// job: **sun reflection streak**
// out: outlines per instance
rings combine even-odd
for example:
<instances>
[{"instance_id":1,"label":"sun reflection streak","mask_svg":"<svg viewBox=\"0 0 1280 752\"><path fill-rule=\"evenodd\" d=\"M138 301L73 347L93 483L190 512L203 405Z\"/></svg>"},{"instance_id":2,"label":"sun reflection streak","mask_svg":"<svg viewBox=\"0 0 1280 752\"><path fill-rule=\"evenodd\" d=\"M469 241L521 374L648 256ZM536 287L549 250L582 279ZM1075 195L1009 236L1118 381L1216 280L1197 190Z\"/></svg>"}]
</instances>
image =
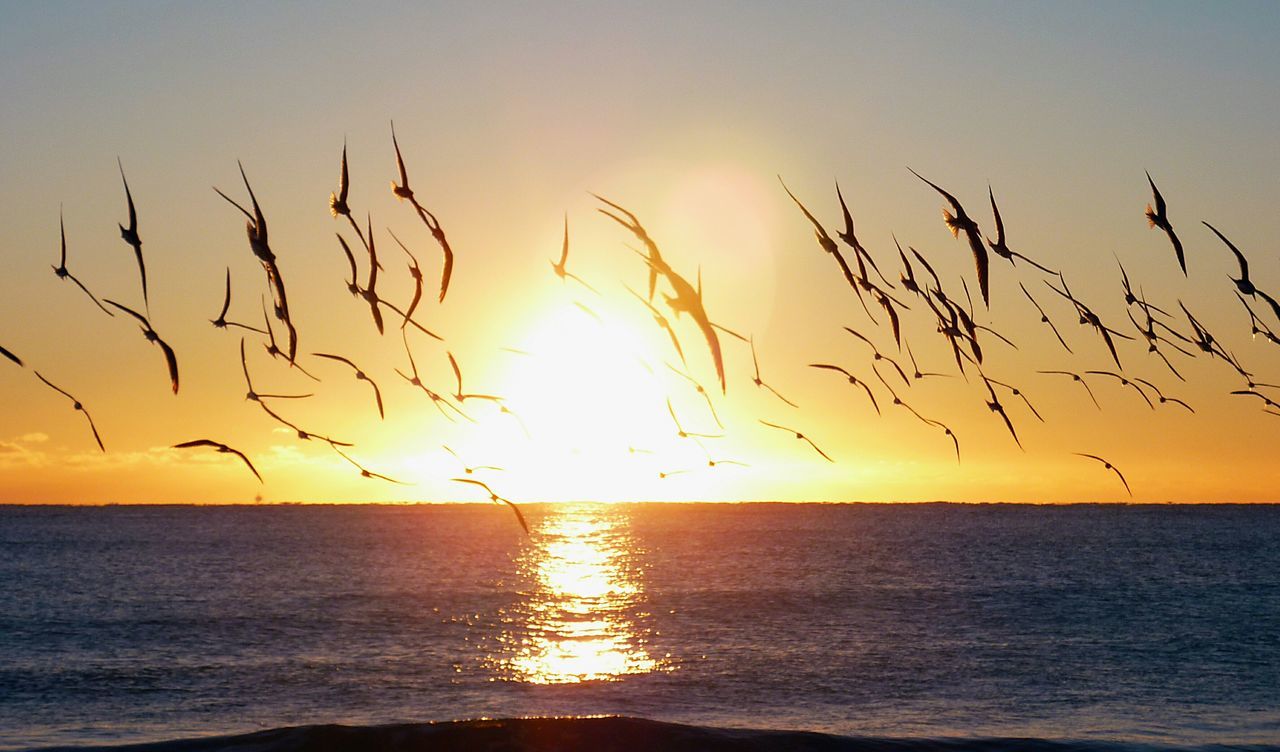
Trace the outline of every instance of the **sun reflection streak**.
<instances>
[{"instance_id":1,"label":"sun reflection streak","mask_svg":"<svg viewBox=\"0 0 1280 752\"><path fill-rule=\"evenodd\" d=\"M538 684L558 684L619 679L624 676L664 670L664 664L647 654L643 629L636 622L643 599L639 574L633 560L634 548L623 513L603 505L565 505L543 516L532 538L535 545L526 550L519 563L532 588L514 618L504 619L502 674L508 679Z\"/></svg>"}]
</instances>

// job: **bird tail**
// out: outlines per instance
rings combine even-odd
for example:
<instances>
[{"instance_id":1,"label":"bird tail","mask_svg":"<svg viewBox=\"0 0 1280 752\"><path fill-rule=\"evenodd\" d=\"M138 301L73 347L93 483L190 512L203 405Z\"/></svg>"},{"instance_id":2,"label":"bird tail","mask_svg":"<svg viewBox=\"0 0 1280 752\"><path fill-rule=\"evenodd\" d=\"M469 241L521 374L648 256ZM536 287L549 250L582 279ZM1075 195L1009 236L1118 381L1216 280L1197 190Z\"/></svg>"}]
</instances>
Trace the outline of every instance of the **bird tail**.
<instances>
[{"instance_id":1,"label":"bird tail","mask_svg":"<svg viewBox=\"0 0 1280 752\"><path fill-rule=\"evenodd\" d=\"M942 211L945 223L952 233L954 237L958 237L958 234L962 228L961 224L954 215L944 208Z\"/></svg>"},{"instance_id":2,"label":"bird tail","mask_svg":"<svg viewBox=\"0 0 1280 752\"><path fill-rule=\"evenodd\" d=\"M1157 224L1156 218L1157 216L1152 206L1149 203L1146 208L1145 214L1148 220L1149 228L1155 228Z\"/></svg>"}]
</instances>

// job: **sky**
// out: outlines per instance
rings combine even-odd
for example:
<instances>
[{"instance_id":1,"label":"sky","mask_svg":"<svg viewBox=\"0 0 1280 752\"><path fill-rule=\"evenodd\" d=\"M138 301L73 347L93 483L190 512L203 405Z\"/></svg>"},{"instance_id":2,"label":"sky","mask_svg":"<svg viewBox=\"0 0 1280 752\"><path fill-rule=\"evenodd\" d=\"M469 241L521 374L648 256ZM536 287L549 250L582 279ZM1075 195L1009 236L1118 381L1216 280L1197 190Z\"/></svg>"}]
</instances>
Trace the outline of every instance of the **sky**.
<instances>
[{"instance_id":1,"label":"sky","mask_svg":"<svg viewBox=\"0 0 1280 752\"><path fill-rule=\"evenodd\" d=\"M1233 291L1234 258L1201 222L1212 222L1248 256L1257 286L1280 293L1273 225L1280 113L1280 7L1265 3L733 3L220 4L0 2L0 175L0 344L26 363L0 362L0 503L488 501L488 493L452 478L480 479L514 502L576 500L1276 502L1280 422L1223 361L1170 355L1182 382L1137 340L1119 342L1125 377L1143 377L1196 410L1146 402L1107 376L1087 377L1101 408L1075 382L1036 371L1114 369L1105 348L1032 268L992 257L990 309L977 302L976 318L1017 345L981 335L986 376L1020 387L1044 421L1009 393L1002 397L1022 447L990 409L974 367L961 374L925 303L901 289L903 338L923 370L946 373L906 385L879 366L902 400L958 436L960 460L946 434L894 405L855 329L912 370L883 323L873 324L778 178L835 234L842 224L834 186L838 180L862 242L893 282L900 270L894 238L930 259L953 299L977 282L968 246L942 224L943 200L908 167L954 193L985 233L995 234L986 189L996 194L1011 248L1063 273L1073 292L1114 329L1131 335L1116 261L1179 331L1189 332L1181 301L1260 382L1280 382L1280 348L1258 336ZM420 260L427 288L415 317L445 340L407 336L424 384L444 395L453 392L452 353L470 390L502 396L509 411L472 399L451 420L403 379L409 363L394 315L380 336L364 303L349 296L338 232L362 255L356 236L327 211L345 141L355 215L372 218L383 295L404 308L414 290L392 230ZM687 364L628 287L644 295L648 276L634 236L605 216L593 192L634 211L678 273L700 283L710 319L753 340L763 380L798 407L755 385L750 346L721 333L728 386L721 395L708 348L694 322L654 302L673 321ZM259 335L212 327L231 270L231 319L260 326L267 281L245 238L244 217L211 189L246 202L238 159L263 207L299 334L299 362L319 383L266 353ZM70 270L99 296L142 307L137 266L117 227L127 216L117 157L133 191L147 266L151 325L177 352L182 387L171 394L162 355L123 314L108 318L71 283L54 277L63 212ZM246 399L239 354L242 333L257 391L314 394L270 405L306 430L354 444L344 451L366 468L404 483L367 478L321 440L302 441ZM409 204L396 200L392 120L416 195L439 219L457 256L448 296L435 300L442 254ZM1147 170L1159 186L1189 259L1185 278L1163 233L1146 226ZM381 387L387 413L379 418L370 387L314 351L350 357ZM264 483L228 454L170 447L202 437L232 445L252 459ZM108 451L99 451L84 418L32 371L76 396L93 417ZM880 414L861 391L811 363L837 363L872 384ZM1017 287L1020 281L1046 309L1072 350L1060 346ZM571 270L593 289L552 274L568 222ZM835 462L761 420L801 431ZM697 441L677 436L667 400L687 432L724 435ZM1125 475L1133 497L1104 465L1075 453L1103 456Z\"/></svg>"}]
</instances>

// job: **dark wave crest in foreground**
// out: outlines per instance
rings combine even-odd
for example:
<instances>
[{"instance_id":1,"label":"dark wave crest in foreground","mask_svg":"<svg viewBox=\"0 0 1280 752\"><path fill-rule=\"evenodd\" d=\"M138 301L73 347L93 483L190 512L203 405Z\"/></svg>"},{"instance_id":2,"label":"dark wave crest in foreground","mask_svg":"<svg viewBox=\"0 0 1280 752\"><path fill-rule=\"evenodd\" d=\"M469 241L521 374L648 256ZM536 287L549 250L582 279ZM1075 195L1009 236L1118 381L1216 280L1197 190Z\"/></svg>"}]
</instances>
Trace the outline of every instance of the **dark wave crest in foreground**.
<instances>
[{"instance_id":1,"label":"dark wave crest in foreground","mask_svg":"<svg viewBox=\"0 0 1280 752\"><path fill-rule=\"evenodd\" d=\"M809 732L717 728L669 723L629 717L593 717L589 718L540 718L400 724L369 726L320 725L282 728L245 734L104 747L70 747L44 748L44 752L59 750L130 752L359 752L404 752L465 750L469 752L648 752L653 750L715 752L770 752L783 750L805 752L905 752L936 750L951 752L1171 752L1245 750L1256 752L1280 752L1280 745L1178 747L1124 742L1075 741L1010 738L957 739L848 737Z\"/></svg>"}]
</instances>

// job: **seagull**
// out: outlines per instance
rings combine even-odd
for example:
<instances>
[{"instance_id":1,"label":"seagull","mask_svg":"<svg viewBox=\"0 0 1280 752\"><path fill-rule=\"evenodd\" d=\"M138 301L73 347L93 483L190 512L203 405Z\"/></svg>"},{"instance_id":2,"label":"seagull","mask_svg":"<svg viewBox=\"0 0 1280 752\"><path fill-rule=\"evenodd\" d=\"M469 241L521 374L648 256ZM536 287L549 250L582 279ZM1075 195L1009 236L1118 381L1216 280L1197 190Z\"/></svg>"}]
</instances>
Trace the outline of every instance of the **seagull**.
<instances>
[{"instance_id":1,"label":"seagull","mask_svg":"<svg viewBox=\"0 0 1280 752\"><path fill-rule=\"evenodd\" d=\"M350 367L355 373L355 378L369 383L374 390L376 402L379 412L380 418L385 418L382 398L378 385L350 360L344 357L332 354L322 353L317 352L312 354L313 356L332 360L343 363Z\"/></svg>"},{"instance_id":2,"label":"seagull","mask_svg":"<svg viewBox=\"0 0 1280 752\"><path fill-rule=\"evenodd\" d=\"M463 392L462 382L462 378L458 364L452 353L447 351L446 353L455 377L457 391L452 396L460 403L464 402L468 399L481 399L500 403L503 401L501 397L487 394L468 394Z\"/></svg>"},{"instance_id":3,"label":"seagull","mask_svg":"<svg viewBox=\"0 0 1280 752\"><path fill-rule=\"evenodd\" d=\"M651 238L631 213L619 208L630 218L629 222L603 209L599 210L632 231L651 249L645 260L652 272L661 274L667 279L675 294L671 295L664 294L667 305L678 316L682 313L689 314L705 337L723 393L727 388L721 349L715 326L711 322L703 305L700 274L697 289L667 264L662 258ZM597 196L602 201L612 206L617 206Z\"/></svg>"},{"instance_id":4,"label":"seagull","mask_svg":"<svg viewBox=\"0 0 1280 752\"><path fill-rule=\"evenodd\" d=\"M991 250L1001 257L1009 260L1011 264L1016 264L1015 259L1021 259L1051 276L1057 273L1023 255L1009 249L1005 242L1005 236L1003 224L991 187L989 185L989 196L996 225L997 237L994 242L986 237L986 241Z\"/></svg>"},{"instance_id":5,"label":"seagull","mask_svg":"<svg viewBox=\"0 0 1280 752\"><path fill-rule=\"evenodd\" d=\"M368 220L369 232L366 248L370 258L370 266L367 284L361 292L362 297L369 303L373 319L380 335L384 333L384 325L379 306L381 301L376 292L377 274L381 267L376 256L376 251L370 216Z\"/></svg>"},{"instance_id":6,"label":"seagull","mask_svg":"<svg viewBox=\"0 0 1280 752\"><path fill-rule=\"evenodd\" d=\"M296 432L298 438L302 440L307 440L316 439L325 442L335 449L340 446L350 447L354 445L347 442L336 441L329 437L309 432L302 429L295 424L287 420L272 410L264 403L259 401L259 406L271 417L278 422Z\"/></svg>"},{"instance_id":7,"label":"seagull","mask_svg":"<svg viewBox=\"0 0 1280 752\"><path fill-rule=\"evenodd\" d=\"M420 204L409 187L407 173L394 131L394 122L391 127L401 184L391 183L393 193L401 200L408 199L441 248L444 258L439 299L442 303L446 295L454 263L454 254L442 228L435 215Z\"/></svg>"},{"instance_id":8,"label":"seagull","mask_svg":"<svg viewBox=\"0 0 1280 752\"><path fill-rule=\"evenodd\" d=\"M1062 283L1064 289L1060 290L1047 281L1044 283L1053 291L1070 301L1076 307L1081 325L1091 325L1102 338L1118 368L1122 368L1112 335L1124 339L1133 339L1104 325L1099 317L1087 306L1072 295L1063 276L1059 273L1059 279Z\"/></svg>"},{"instance_id":9,"label":"seagull","mask_svg":"<svg viewBox=\"0 0 1280 752\"><path fill-rule=\"evenodd\" d=\"M284 358L289 362L290 368L295 368L308 377L315 381L319 382L320 380L296 362L296 359L290 359L286 353L278 347L265 307L265 303L263 302L263 309L264 323L269 340L269 344L264 344L264 348L273 357Z\"/></svg>"},{"instance_id":10,"label":"seagull","mask_svg":"<svg viewBox=\"0 0 1280 752\"><path fill-rule=\"evenodd\" d=\"M139 269L144 302L149 313L145 265L142 253L142 242L137 230L137 214L133 199L123 169L121 160L117 157L118 165L126 193L129 218L129 227L118 224L122 239L133 248Z\"/></svg>"},{"instance_id":11,"label":"seagull","mask_svg":"<svg viewBox=\"0 0 1280 752\"><path fill-rule=\"evenodd\" d=\"M443 408L447 406L465 419L472 421L472 419L456 406L437 393L426 387L421 380L407 340L407 332L402 329L402 338L412 371L412 377L398 369L394 370L411 385L419 388L424 391L432 401L433 404L442 415L452 422L455 420Z\"/></svg>"},{"instance_id":12,"label":"seagull","mask_svg":"<svg viewBox=\"0 0 1280 752\"><path fill-rule=\"evenodd\" d=\"M1147 177L1153 193L1155 208L1149 202L1146 208L1145 213L1149 223L1149 227L1162 229L1167 235L1173 247L1179 264L1186 277L1187 273L1183 247L1167 217L1166 204L1148 171Z\"/></svg>"},{"instance_id":13,"label":"seagull","mask_svg":"<svg viewBox=\"0 0 1280 752\"><path fill-rule=\"evenodd\" d=\"M338 192L330 194L329 201L330 212L334 218L341 216L345 217L361 240L362 244L367 244L363 233L355 220L347 201L349 189L349 176L347 162L347 145L344 139L341 161Z\"/></svg>"},{"instance_id":14,"label":"seagull","mask_svg":"<svg viewBox=\"0 0 1280 752\"><path fill-rule=\"evenodd\" d=\"M220 453L226 453L233 454L239 457L261 483L263 480L261 476L247 457L240 451L221 443L207 439L199 439L172 445L175 449L179 448L202 447L206 446L215 448Z\"/></svg>"},{"instance_id":15,"label":"seagull","mask_svg":"<svg viewBox=\"0 0 1280 752\"><path fill-rule=\"evenodd\" d=\"M406 482L397 480L382 474L373 472L365 468L349 456L343 452L335 445L331 444L331 448L359 470L362 477L372 479L381 479L390 482L407 486Z\"/></svg>"},{"instance_id":16,"label":"seagull","mask_svg":"<svg viewBox=\"0 0 1280 752\"><path fill-rule=\"evenodd\" d=\"M853 272L839 250L835 242L817 219L789 189L780 176L778 176L784 190L798 207L813 226L815 237L822 250L835 258L846 280L857 296L859 301L867 315L874 323L878 323L872 315L863 298L861 281Z\"/></svg>"},{"instance_id":17,"label":"seagull","mask_svg":"<svg viewBox=\"0 0 1280 752\"><path fill-rule=\"evenodd\" d=\"M1170 397L1166 397L1158 387L1151 382L1144 379L1135 377L1134 381L1139 382L1151 388L1157 394L1159 404L1173 403L1183 407L1189 412L1194 413L1195 411L1191 406L1182 400Z\"/></svg>"},{"instance_id":18,"label":"seagull","mask_svg":"<svg viewBox=\"0 0 1280 752\"><path fill-rule=\"evenodd\" d=\"M1088 384L1081 375L1070 371L1052 370L1040 370L1036 373L1058 375L1065 375L1071 377L1073 381L1080 384L1086 391L1097 408L1100 409L1100 405Z\"/></svg>"},{"instance_id":19,"label":"seagull","mask_svg":"<svg viewBox=\"0 0 1280 752\"><path fill-rule=\"evenodd\" d=\"M466 465L458 454L447 445L442 445L442 448L456 459L463 468L465 474L469 475L473 474L475 470L485 470L504 471L501 467L485 465L474 466L474 467Z\"/></svg>"},{"instance_id":20,"label":"seagull","mask_svg":"<svg viewBox=\"0 0 1280 752\"><path fill-rule=\"evenodd\" d=\"M59 265L53 268L55 275L61 279L71 279L99 308L110 316L115 316L112 312L106 308L102 304L88 289L83 283L70 273L66 266L67 249L65 227L61 207L60 208L60 217L61 252Z\"/></svg>"},{"instance_id":21,"label":"seagull","mask_svg":"<svg viewBox=\"0 0 1280 752\"><path fill-rule=\"evenodd\" d=\"M252 213L215 187L215 192L238 209L247 217L246 232L251 250L263 267L271 291L276 318L285 324L289 337L287 359L291 362L295 361L297 345L297 332L290 315L285 288L275 255L269 246L267 222L245 173L242 164L238 161L239 170L253 207Z\"/></svg>"},{"instance_id":22,"label":"seagull","mask_svg":"<svg viewBox=\"0 0 1280 752\"><path fill-rule=\"evenodd\" d=\"M1095 455L1076 452L1074 454L1095 460L1103 464L1104 468L1113 471L1119 477L1131 498L1132 492L1122 473L1110 463L1106 460Z\"/></svg>"},{"instance_id":23,"label":"seagull","mask_svg":"<svg viewBox=\"0 0 1280 752\"><path fill-rule=\"evenodd\" d=\"M991 385L991 383L985 376L981 376L990 398L986 403L991 412L998 413L1017 444L1019 448L1023 448L1014 428L1002 405L999 401Z\"/></svg>"},{"instance_id":24,"label":"seagull","mask_svg":"<svg viewBox=\"0 0 1280 752\"><path fill-rule=\"evenodd\" d=\"M1240 278L1232 280L1241 294L1252 296L1258 291L1249 278L1248 262L1238 248L1219 231L1206 221L1201 222L1212 231L1233 253L1240 267Z\"/></svg>"},{"instance_id":25,"label":"seagull","mask_svg":"<svg viewBox=\"0 0 1280 752\"><path fill-rule=\"evenodd\" d=\"M312 394L294 395L260 394L255 392L247 367L247 361L245 351L245 340L242 338L240 342L240 358L248 392L246 394L246 400L250 401L259 402L263 399L269 398L274 399L300 399L312 396Z\"/></svg>"},{"instance_id":26,"label":"seagull","mask_svg":"<svg viewBox=\"0 0 1280 752\"><path fill-rule=\"evenodd\" d=\"M677 429L677 435L681 438L723 438L722 434L711 435L713 434L692 433L685 431L678 420L670 399L668 397L667 402L668 410Z\"/></svg>"},{"instance_id":27,"label":"seagull","mask_svg":"<svg viewBox=\"0 0 1280 752\"><path fill-rule=\"evenodd\" d=\"M1154 405L1141 388L1141 387L1121 374L1114 372L1102 370L1086 370L1084 373L1092 375L1102 375L1117 379L1122 386L1127 386L1132 388L1140 394L1149 407L1154 409Z\"/></svg>"},{"instance_id":28,"label":"seagull","mask_svg":"<svg viewBox=\"0 0 1280 752\"><path fill-rule=\"evenodd\" d=\"M869 282L865 270L864 261L869 264L886 286L892 288L892 284L888 280L880 271L873 258L856 238L852 216L842 195L838 180L835 185L845 227L843 231L837 233L839 238L855 251L860 270L860 277L865 281Z\"/></svg>"},{"instance_id":29,"label":"seagull","mask_svg":"<svg viewBox=\"0 0 1280 752\"><path fill-rule=\"evenodd\" d=\"M160 338L149 322L148 318L129 308L104 297L104 302L132 316L141 324L144 337L150 342L158 345L162 350L167 364L169 376L171 382L172 392L176 395L179 390L179 376L176 356L172 348Z\"/></svg>"},{"instance_id":30,"label":"seagull","mask_svg":"<svg viewBox=\"0 0 1280 752\"><path fill-rule=\"evenodd\" d=\"M351 271L351 281L347 283L347 290L355 297L362 297L362 291L357 281L358 277L358 272L354 256L349 246L340 233L335 233L349 263Z\"/></svg>"},{"instance_id":31,"label":"seagull","mask_svg":"<svg viewBox=\"0 0 1280 752\"><path fill-rule=\"evenodd\" d=\"M810 439L802 433L791 428L766 421L762 419L759 422L766 426L792 433L796 439L805 441L820 455L829 462L834 462L834 460L822 450Z\"/></svg>"},{"instance_id":32,"label":"seagull","mask_svg":"<svg viewBox=\"0 0 1280 752\"><path fill-rule=\"evenodd\" d=\"M703 386L693 377L687 373L676 368L669 363L666 363L668 368L688 381L695 389L698 394L703 397L706 402L716 424L722 431L724 427L717 415L713 402Z\"/></svg>"},{"instance_id":33,"label":"seagull","mask_svg":"<svg viewBox=\"0 0 1280 752\"><path fill-rule=\"evenodd\" d=\"M954 215L944 209L943 214L945 223L955 237L962 231L966 234L974 258L980 290L985 304L989 306L989 288L988 271L989 263L986 248L976 223L966 213L956 198L946 191L909 168L914 175L936 190L948 201L955 213Z\"/></svg>"},{"instance_id":34,"label":"seagull","mask_svg":"<svg viewBox=\"0 0 1280 752\"><path fill-rule=\"evenodd\" d=\"M577 282L593 292L597 292L594 288L579 277L567 271L566 267L569 250L569 240L567 220L567 212L564 218L564 231L562 248L560 257L558 262L550 262L554 272L561 280L571 279Z\"/></svg>"},{"instance_id":35,"label":"seagull","mask_svg":"<svg viewBox=\"0 0 1280 752\"><path fill-rule=\"evenodd\" d=\"M1037 419L1044 423L1043 418L1030 401L1019 389L1007 383L993 379L987 379L987 381L992 384L1008 389L1012 395L1021 398L1026 405Z\"/></svg>"},{"instance_id":36,"label":"seagull","mask_svg":"<svg viewBox=\"0 0 1280 752\"><path fill-rule=\"evenodd\" d=\"M850 384L861 387L866 393L877 413L881 414L880 409L874 396L867 383L848 372L846 369L836 365L815 363L808 366L812 368L835 371L845 376Z\"/></svg>"},{"instance_id":37,"label":"seagull","mask_svg":"<svg viewBox=\"0 0 1280 752\"><path fill-rule=\"evenodd\" d=\"M405 313L405 319L401 326L402 330L407 325L420 301L423 289L423 275L416 258L392 231L388 228L388 233L399 246L409 257L411 264L407 269L414 281L415 289L413 297Z\"/></svg>"},{"instance_id":38,"label":"seagull","mask_svg":"<svg viewBox=\"0 0 1280 752\"><path fill-rule=\"evenodd\" d=\"M668 319L650 302L629 287L625 288L648 308L658 326L667 332L676 351L683 365L687 366L687 362L683 353L682 348L675 332Z\"/></svg>"},{"instance_id":39,"label":"seagull","mask_svg":"<svg viewBox=\"0 0 1280 752\"><path fill-rule=\"evenodd\" d=\"M634 214L617 204L591 192L592 196L622 214L626 219L603 208L598 208L597 211L612 219L626 229L633 233L636 237L646 248L649 267L649 283L648 300L652 300L655 293L658 275L661 267L665 265L657 246Z\"/></svg>"},{"instance_id":40,"label":"seagull","mask_svg":"<svg viewBox=\"0 0 1280 752\"><path fill-rule=\"evenodd\" d=\"M530 531L527 523L520 509L511 501L498 495L488 486L484 482L472 479L464 478L453 478L452 481L456 482L469 484L481 487L484 491L490 495L490 500L496 503L505 503L513 510L519 523L528 536Z\"/></svg>"},{"instance_id":41,"label":"seagull","mask_svg":"<svg viewBox=\"0 0 1280 752\"><path fill-rule=\"evenodd\" d=\"M914 271L895 235L893 238L901 259L904 271L899 274L900 283L905 289L917 295L923 296L927 294L920 287L914 275Z\"/></svg>"},{"instance_id":42,"label":"seagull","mask_svg":"<svg viewBox=\"0 0 1280 752\"><path fill-rule=\"evenodd\" d=\"M937 377L945 377L949 375L938 372L922 372L919 368L908 343L906 350L913 369L912 377L916 380L921 380L924 378L932 376Z\"/></svg>"},{"instance_id":43,"label":"seagull","mask_svg":"<svg viewBox=\"0 0 1280 752\"><path fill-rule=\"evenodd\" d=\"M51 388L69 399L73 404L73 409L83 413L88 421L95 440L102 452L106 451L102 441L94 423L91 417L80 401L64 390L56 386L45 378L38 372L34 372L38 379ZM6 351L2 351L8 356L20 365L22 363Z\"/></svg>"},{"instance_id":44,"label":"seagull","mask_svg":"<svg viewBox=\"0 0 1280 752\"><path fill-rule=\"evenodd\" d=\"M905 384L909 384L910 382L905 372L897 362L891 358L880 353L878 349L870 339L849 327L845 326L844 328L847 332L866 343L873 350L873 361L885 361L892 365L900 376Z\"/></svg>"},{"instance_id":45,"label":"seagull","mask_svg":"<svg viewBox=\"0 0 1280 752\"><path fill-rule=\"evenodd\" d=\"M753 337L749 341L753 361L754 373L753 382L756 386L766 388L781 400L792 407L799 407L796 404L779 393L776 389L762 381Z\"/></svg>"},{"instance_id":46,"label":"seagull","mask_svg":"<svg viewBox=\"0 0 1280 752\"><path fill-rule=\"evenodd\" d=\"M223 306L217 319L209 321L217 328L226 328L229 326L234 326L262 334L268 334L265 330L236 322L227 321L225 317L228 311L231 300L231 285L230 270L228 266L226 272L225 293Z\"/></svg>"}]
</instances>

